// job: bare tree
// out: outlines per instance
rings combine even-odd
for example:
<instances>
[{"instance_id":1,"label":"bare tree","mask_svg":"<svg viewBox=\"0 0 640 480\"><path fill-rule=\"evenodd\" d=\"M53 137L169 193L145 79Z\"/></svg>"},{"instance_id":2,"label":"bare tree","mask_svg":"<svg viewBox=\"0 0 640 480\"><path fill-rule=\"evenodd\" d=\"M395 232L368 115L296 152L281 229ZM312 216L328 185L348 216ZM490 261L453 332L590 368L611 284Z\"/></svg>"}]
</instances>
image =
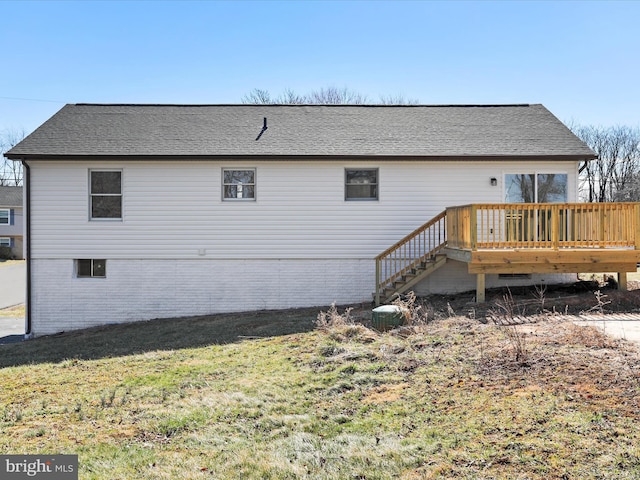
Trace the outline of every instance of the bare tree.
<instances>
[{"instance_id":1,"label":"bare tree","mask_svg":"<svg viewBox=\"0 0 640 480\"><path fill-rule=\"evenodd\" d=\"M306 96L311 104L324 104L335 105L346 104L359 105L367 103L367 96L351 90L347 88L328 87L313 91L306 95Z\"/></svg>"},{"instance_id":2,"label":"bare tree","mask_svg":"<svg viewBox=\"0 0 640 480\"><path fill-rule=\"evenodd\" d=\"M581 182L581 194L588 202L602 202L619 201L623 198L628 201L639 201L640 197L635 187L640 176L640 129L626 126L619 126L606 128L589 126L571 126L572 131L580 138L598 155L598 159L586 162L580 166Z\"/></svg>"},{"instance_id":3,"label":"bare tree","mask_svg":"<svg viewBox=\"0 0 640 480\"><path fill-rule=\"evenodd\" d=\"M0 186L21 186L23 181L23 172L21 162L10 160L1 155L0 168ZM23 139L26 135L24 130L8 130L0 134L0 154L3 154Z\"/></svg>"},{"instance_id":4,"label":"bare tree","mask_svg":"<svg viewBox=\"0 0 640 480\"><path fill-rule=\"evenodd\" d=\"M416 105L420 103L418 99L412 98L408 98L401 94L396 94L394 95L381 95L380 97L379 104L384 105Z\"/></svg>"},{"instance_id":5,"label":"bare tree","mask_svg":"<svg viewBox=\"0 0 640 480\"><path fill-rule=\"evenodd\" d=\"M269 104L278 103L271 99L270 93L266 90L256 88L242 98L242 103L249 104Z\"/></svg>"},{"instance_id":6,"label":"bare tree","mask_svg":"<svg viewBox=\"0 0 640 480\"><path fill-rule=\"evenodd\" d=\"M242 103L249 104L307 104L340 105L348 104L353 105L375 104L376 103L386 105L411 105L420 103L417 99L408 99L401 95L392 95L380 96L380 101L376 102L370 101L366 95L352 90L345 87L341 88L331 86L318 89L305 94L299 94L291 89L287 89L281 94L276 97L272 97L269 91L256 88L242 98Z\"/></svg>"},{"instance_id":7,"label":"bare tree","mask_svg":"<svg viewBox=\"0 0 640 480\"><path fill-rule=\"evenodd\" d=\"M630 180L624 187L617 191L614 200L622 202L636 202L640 201L640 172L636 172L630 179Z\"/></svg>"}]
</instances>

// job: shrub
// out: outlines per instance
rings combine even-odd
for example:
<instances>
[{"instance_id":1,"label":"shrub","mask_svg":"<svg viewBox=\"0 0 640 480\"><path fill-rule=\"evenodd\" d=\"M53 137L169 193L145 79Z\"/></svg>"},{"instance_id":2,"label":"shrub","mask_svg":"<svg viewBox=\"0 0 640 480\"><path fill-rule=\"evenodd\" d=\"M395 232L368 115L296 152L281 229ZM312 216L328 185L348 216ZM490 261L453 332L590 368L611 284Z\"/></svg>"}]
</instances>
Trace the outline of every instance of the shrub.
<instances>
[{"instance_id":1,"label":"shrub","mask_svg":"<svg viewBox=\"0 0 640 480\"><path fill-rule=\"evenodd\" d=\"M519 325L522 324L525 317L525 311L524 307L519 308L514 299L509 289L508 293L504 295L502 301L495 302L496 308L489 310L488 316L495 325L502 327L513 349L514 360L522 365L526 365L528 360L528 349L525 334L519 329Z\"/></svg>"},{"instance_id":2,"label":"shrub","mask_svg":"<svg viewBox=\"0 0 640 480\"><path fill-rule=\"evenodd\" d=\"M317 315L316 326L321 330L325 330L329 328L355 324L350 315L352 308L347 308L343 314L339 313L334 302L326 313L322 311Z\"/></svg>"},{"instance_id":3,"label":"shrub","mask_svg":"<svg viewBox=\"0 0 640 480\"><path fill-rule=\"evenodd\" d=\"M429 322L429 310L425 308L423 304L418 302L416 295L413 291L410 291L404 295L399 296L393 301L393 305L399 307L404 317L406 325L423 325Z\"/></svg>"},{"instance_id":4,"label":"shrub","mask_svg":"<svg viewBox=\"0 0 640 480\"><path fill-rule=\"evenodd\" d=\"M14 259L14 256L11 248L6 246L0 246L0 259L5 260L9 260Z\"/></svg>"}]
</instances>

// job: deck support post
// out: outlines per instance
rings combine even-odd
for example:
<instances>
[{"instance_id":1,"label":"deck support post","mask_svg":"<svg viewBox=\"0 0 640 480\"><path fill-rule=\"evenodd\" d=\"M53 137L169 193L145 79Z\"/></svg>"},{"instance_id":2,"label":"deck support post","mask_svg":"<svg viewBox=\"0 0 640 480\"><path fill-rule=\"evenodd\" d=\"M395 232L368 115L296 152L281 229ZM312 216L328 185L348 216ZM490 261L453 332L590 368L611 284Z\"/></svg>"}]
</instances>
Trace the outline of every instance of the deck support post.
<instances>
[{"instance_id":1,"label":"deck support post","mask_svg":"<svg viewBox=\"0 0 640 480\"><path fill-rule=\"evenodd\" d=\"M476 303L484 303L486 298L485 297L485 273L477 273L476 276Z\"/></svg>"},{"instance_id":2,"label":"deck support post","mask_svg":"<svg viewBox=\"0 0 640 480\"><path fill-rule=\"evenodd\" d=\"M623 291L627 291L627 272L618 272L618 290Z\"/></svg>"},{"instance_id":3,"label":"deck support post","mask_svg":"<svg viewBox=\"0 0 640 480\"><path fill-rule=\"evenodd\" d=\"M381 263L380 259L376 259L376 278L375 297L374 302L375 300L375 305L376 307L380 305L380 297L381 291L380 293L381 277Z\"/></svg>"}]
</instances>

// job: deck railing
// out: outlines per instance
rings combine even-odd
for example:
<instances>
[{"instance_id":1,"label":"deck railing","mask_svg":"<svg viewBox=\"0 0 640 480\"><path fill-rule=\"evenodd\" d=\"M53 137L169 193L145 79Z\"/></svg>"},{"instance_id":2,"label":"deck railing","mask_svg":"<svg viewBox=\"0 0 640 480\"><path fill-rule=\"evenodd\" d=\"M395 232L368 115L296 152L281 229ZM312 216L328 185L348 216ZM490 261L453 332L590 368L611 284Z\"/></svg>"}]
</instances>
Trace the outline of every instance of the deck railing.
<instances>
[{"instance_id":1,"label":"deck railing","mask_svg":"<svg viewBox=\"0 0 640 480\"><path fill-rule=\"evenodd\" d=\"M450 207L376 257L376 304L379 304L382 292L411 271L448 247L452 249L476 250L483 249L584 249L607 248L640 250L640 203L619 203L495 204L478 204Z\"/></svg>"},{"instance_id":2,"label":"deck railing","mask_svg":"<svg viewBox=\"0 0 640 480\"><path fill-rule=\"evenodd\" d=\"M447 208L446 213L448 238L447 247L471 250L486 249L540 248L549 249L582 248L631 248L640 249L640 203L568 203L546 204L519 204L474 204Z\"/></svg>"},{"instance_id":3,"label":"deck railing","mask_svg":"<svg viewBox=\"0 0 640 480\"><path fill-rule=\"evenodd\" d=\"M447 236L446 229L445 213L444 211L376 257L376 304L379 304L381 292L403 276L422 263L434 256L445 245Z\"/></svg>"}]
</instances>

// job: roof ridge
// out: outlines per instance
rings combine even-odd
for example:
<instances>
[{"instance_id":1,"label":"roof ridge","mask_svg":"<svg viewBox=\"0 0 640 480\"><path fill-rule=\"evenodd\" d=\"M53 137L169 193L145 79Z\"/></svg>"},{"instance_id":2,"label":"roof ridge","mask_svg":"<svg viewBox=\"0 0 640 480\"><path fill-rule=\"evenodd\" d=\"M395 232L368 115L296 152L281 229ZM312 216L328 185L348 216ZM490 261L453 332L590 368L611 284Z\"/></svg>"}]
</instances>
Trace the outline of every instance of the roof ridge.
<instances>
[{"instance_id":1,"label":"roof ridge","mask_svg":"<svg viewBox=\"0 0 640 480\"><path fill-rule=\"evenodd\" d=\"M357 107L368 108L372 107L405 108L419 108L423 107L436 108L486 108L509 107L528 107L539 104L530 104L526 103L520 104L241 104L179 104L169 103L165 104L159 103L77 103L68 105L79 106L118 106L141 107L187 107L191 108L196 107Z\"/></svg>"}]
</instances>

